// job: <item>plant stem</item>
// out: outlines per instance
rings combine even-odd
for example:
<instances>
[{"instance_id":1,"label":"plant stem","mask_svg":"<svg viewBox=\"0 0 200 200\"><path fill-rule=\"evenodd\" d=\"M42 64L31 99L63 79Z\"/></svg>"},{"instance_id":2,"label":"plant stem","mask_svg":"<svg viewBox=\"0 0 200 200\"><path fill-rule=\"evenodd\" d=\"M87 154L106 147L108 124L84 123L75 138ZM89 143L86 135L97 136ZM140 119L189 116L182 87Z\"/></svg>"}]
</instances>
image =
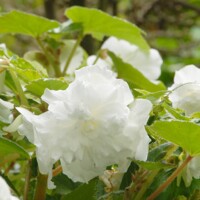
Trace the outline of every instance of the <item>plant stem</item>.
<instances>
[{"instance_id":1,"label":"plant stem","mask_svg":"<svg viewBox=\"0 0 200 200\"><path fill-rule=\"evenodd\" d=\"M37 182L35 194L34 200L45 200L46 195L46 191L47 183L48 175L44 175L40 173L39 173L37 178Z\"/></svg>"},{"instance_id":2,"label":"plant stem","mask_svg":"<svg viewBox=\"0 0 200 200\"><path fill-rule=\"evenodd\" d=\"M168 186L179 174L190 161L193 158L189 155L185 160L171 175L172 176L169 176L167 180L150 195L147 199L148 200L153 200Z\"/></svg>"},{"instance_id":3,"label":"plant stem","mask_svg":"<svg viewBox=\"0 0 200 200\"><path fill-rule=\"evenodd\" d=\"M62 166L60 165L54 169L52 173L54 178L55 175L56 176L62 172Z\"/></svg>"},{"instance_id":4,"label":"plant stem","mask_svg":"<svg viewBox=\"0 0 200 200\"><path fill-rule=\"evenodd\" d=\"M22 88L18 78L14 71L11 69L9 71L12 78L14 82L19 96L21 105L28 107L29 105L24 93L23 89Z\"/></svg>"},{"instance_id":5,"label":"plant stem","mask_svg":"<svg viewBox=\"0 0 200 200\"><path fill-rule=\"evenodd\" d=\"M80 34L71 51L67 61L65 65L64 69L62 73L63 76L66 74L67 70L72 59L76 50L80 43L83 37L82 34Z\"/></svg>"},{"instance_id":6,"label":"plant stem","mask_svg":"<svg viewBox=\"0 0 200 200\"><path fill-rule=\"evenodd\" d=\"M28 200L28 195L30 183L31 173L31 160L29 160L28 163L26 175L25 181L24 194L23 200L24 198L24 200Z\"/></svg>"},{"instance_id":7,"label":"plant stem","mask_svg":"<svg viewBox=\"0 0 200 200\"><path fill-rule=\"evenodd\" d=\"M40 37L37 37L36 40L38 44L42 50L45 55L47 59L50 63L52 66L54 70L55 74L56 77L60 77L62 75L60 70L59 65L58 67L55 63L55 60L51 53L46 49L41 40Z\"/></svg>"},{"instance_id":8,"label":"plant stem","mask_svg":"<svg viewBox=\"0 0 200 200\"><path fill-rule=\"evenodd\" d=\"M140 191L139 191L134 199L135 200L141 200L146 191L153 181L155 177L158 173L160 170L156 170L152 171L150 175L148 177L146 181L143 185Z\"/></svg>"}]
</instances>

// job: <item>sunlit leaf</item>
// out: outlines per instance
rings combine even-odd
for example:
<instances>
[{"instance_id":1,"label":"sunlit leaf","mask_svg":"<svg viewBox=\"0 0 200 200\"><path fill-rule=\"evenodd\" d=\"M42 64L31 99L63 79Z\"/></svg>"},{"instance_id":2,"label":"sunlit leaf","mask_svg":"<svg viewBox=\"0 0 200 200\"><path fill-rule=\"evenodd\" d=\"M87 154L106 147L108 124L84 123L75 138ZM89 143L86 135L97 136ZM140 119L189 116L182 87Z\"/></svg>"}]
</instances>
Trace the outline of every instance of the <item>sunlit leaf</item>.
<instances>
[{"instance_id":1,"label":"sunlit leaf","mask_svg":"<svg viewBox=\"0 0 200 200\"><path fill-rule=\"evenodd\" d=\"M27 85L26 86L27 90L33 94L37 96L41 96L44 92L45 89L47 88L53 90L62 90L66 89L68 85L65 81L57 79L50 78L48 79L41 79L34 81Z\"/></svg>"},{"instance_id":2,"label":"sunlit leaf","mask_svg":"<svg viewBox=\"0 0 200 200\"><path fill-rule=\"evenodd\" d=\"M191 122L179 121L156 121L153 125L146 127L149 133L155 136L158 136L164 139L172 142L178 145L188 152L191 156L195 156L200 155L200 147L199 143L200 139L200 126Z\"/></svg>"},{"instance_id":3,"label":"sunlit leaf","mask_svg":"<svg viewBox=\"0 0 200 200\"><path fill-rule=\"evenodd\" d=\"M112 58L114 65L117 70L119 78L121 78L132 84L137 88L143 89L151 92L155 92L157 91L164 90L165 88L165 86L161 83L156 84L147 79L142 73L132 66L130 64L123 62L121 58L117 57L114 53L110 52L109 51L109 56Z\"/></svg>"},{"instance_id":4,"label":"sunlit leaf","mask_svg":"<svg viewBox=\"0 0 200 200\"><path fill-rule=\"evenodd\" d=\"M138 27L131 23L122 19L115 17L111 16L108 14L96 9L75 6L66 10L66 16L76 23L82 23L84 34L90 34L94 37L98 39L102 39L105 36L115 36L115 37L129 41L131 43L135 44L141 48L141 49L148 50L149 48L146 42L142 36L142 32Z\"/></svg>"},{"instance_id":5,"label":"sunlit leaf","mask_svg":"<svg viewBox=\"0 0 200 200\"><path fill-rule=\"evenodd\" d=\"M8 13L0 15L0 33L17 33L27 35L34 37L36 37L49 30L55 28L59 26L59 23L55 21L51 20L38 16L15 10Z\"/></svg>"}]
</instances>

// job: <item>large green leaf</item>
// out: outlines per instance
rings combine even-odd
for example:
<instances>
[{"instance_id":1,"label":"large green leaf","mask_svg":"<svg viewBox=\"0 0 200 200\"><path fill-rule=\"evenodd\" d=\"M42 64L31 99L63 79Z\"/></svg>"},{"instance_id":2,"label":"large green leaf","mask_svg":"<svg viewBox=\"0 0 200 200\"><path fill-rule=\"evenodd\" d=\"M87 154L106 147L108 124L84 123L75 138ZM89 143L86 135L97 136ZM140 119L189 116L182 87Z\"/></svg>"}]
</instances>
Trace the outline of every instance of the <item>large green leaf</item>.
<instances>
[{"instance_id":1,"label":"large green leaf","mask_svg":"<svg viewBox=\"0 0 200 200\"><path fill-rule=\"evenodd\" d=\"M200 155L200 145L199 140L200 142L200 126L191 122L177 121L156 121L153 125L146 127L146 128L150 134L164 138L164 139L172 142L180 146L185 150L192 156L195 156Z\"/></svg>"},{"instance_id":2,"label":"large green leaf","mask_svg":"<svg viewBox=\"0 0 200 200\"><path fill-rule=\"evenodd\" d=\"M147 91L154 92L158 91L166 89L165 88L165 87L162 83L156 84L147 79L142 73L132 66L130 64L123 62L123 60L115 55L114 53L110 52L109 51L108 55L112 58L114 65L117 70L119 78L121 78L125 80L129 83L133 85L134 87L147 90Z\"/></svg>"},{"instance_id":3,"label":"large green leaf","mask_svg":"<svg viewBox=\"0 0 200 200\"><path fill-rule=\"evenodd\" d=\"M115 37L129 41L131 43L135 44L141 48L141 49L148 50L149 48L146 42L143 38L141 34L142 32L138 27L133 24L129 22L116 17L111 16L108 14L96 9L87 8L75 6L66 10L66 16L76 23L82 23L83 27L84 34L90 34L94 37L98 39L102 39L105 36L115 36Z\"/></svg>"},{"instance_id":4,"label":"large green leaf","mask_svg":"<svg viewBox=\"0 0 200 200\"><path fill-rule=\"evenodd\" d=\"M59 26L59 23L55 21L51 20L38 16L15 10L8 13L4 14L0 16L0 33L18 33L31 36L34 37L36 37L49 30L55 28Z\"/></svg>"},{"instance_id":5,"label":"large green leaf","mask_svg":"<svg viewBox=\"0 0 200 200\"><path fill-rule=\"evenodd\" d=\"M45 89L47 88L53 90L62 90L66 89L68 85L65 81L57 79L49 78L50 79L44 78L46 79L41 79L34 81L27 85L26 86L27 90L33 94L40 97L44 92Z\"/></svg>"},{"instance_id":6,"label":"large green leaf","mask_svg":"<svg viewBox=\"0 0 200 200\"><path fill-rule=\"evenodd\" d=\"M29 159L29 154L20 146L16 143L5 138L1 137L0 138L0 164L5 161L5 162L8 161L14 160L19 158L20 159Z\"/></svg>"},{"instance_id":7,"label":"large green leaf","mask_svg":"<svg viewBox=\"0 0 200 200\"><path fill-rule=\"evenodd\" d=\"M64 197L63 196L62 200L96 200L95 196L97 180L95 179L91 180L88 184L84 184L80 186L72 192Z\"/></svg>"}]
</instances>

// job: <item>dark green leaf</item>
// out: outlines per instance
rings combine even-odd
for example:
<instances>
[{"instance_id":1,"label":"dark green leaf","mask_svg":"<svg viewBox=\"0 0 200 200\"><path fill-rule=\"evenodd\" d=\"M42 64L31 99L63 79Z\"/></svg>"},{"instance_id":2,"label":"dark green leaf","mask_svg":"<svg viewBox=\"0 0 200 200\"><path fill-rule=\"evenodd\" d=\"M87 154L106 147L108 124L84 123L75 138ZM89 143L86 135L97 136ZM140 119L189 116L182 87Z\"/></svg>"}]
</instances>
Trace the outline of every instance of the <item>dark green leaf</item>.
<instances>
[{"instance_id":1,"label":"dark green leaf","mask_svg":"<svg viewBox=\"0 0 200 200\"><path fill-rule=\"evenodd\" d=\"M77 187L78 187L79 183L75 183L65 175L63 174L59 174L59 175L55 177L54 176L52 180L56 186L55 192L58 194L65 195L71 192Z\"/></svg>"},{"instance_id":2,"label":"dark green leaf","mask_svg":"<svg viewBox=\"0 0 200 200\"><path fill-rule=\"evenodd\" d=\"M173 168L177 166L174 166L174 165L161 162L153 162L147 161L143 162L145 161L134 160L134 162L145 169L149 170L153 170L166 169Z\"/></svg>"},{"instance_id":3,"label":"dark green leaf","mask_svg":"<svg viewBox=\"0 0 200 200\"><path fill-rule=\"evenodd\" d=\"M84 184L80 186L72 192L64 197L63 196L62 200L96 200L95 196L97 180L95 179L91 180L88 184Z\"/></svg>"}]
</instances>

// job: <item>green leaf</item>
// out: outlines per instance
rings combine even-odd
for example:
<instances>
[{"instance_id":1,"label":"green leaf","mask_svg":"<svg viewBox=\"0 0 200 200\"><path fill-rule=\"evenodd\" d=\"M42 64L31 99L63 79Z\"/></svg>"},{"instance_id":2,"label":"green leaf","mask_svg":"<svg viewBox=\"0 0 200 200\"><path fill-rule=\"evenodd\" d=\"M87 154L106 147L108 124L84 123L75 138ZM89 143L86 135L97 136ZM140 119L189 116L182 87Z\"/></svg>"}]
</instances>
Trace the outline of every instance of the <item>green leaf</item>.
<instances>
[{"instance_id":1,"label":"green leaf","mask_svg":"<svg viewBox=\"0 0 200 200\"><path fill-rule=\"evenodd\" d=\"M27 35L34 37L36 37L49 30L55 28L59 26L59 23L55 21L47 19L46 18L23 12L14 10L8 13L4 14L0 16L0 33L17 33Z\"/></svg>"},{"instance_id":2,"label":"green leaf","mask_svg":"<svg viewBox=\"0 0 200 200\"><path fill-rule=\"evenodd\" d=\"M138 27L131 23L122 19L115 17L111 16L108 14L96 9L75 6L66 10L65 15L74 22L77 23L82 23L84 34L90 34L94 37L98 39L102 39L105 36L115 36L115 37L129 41L131 43L135 44L141 48L141 49L148 50L149 48L148 44L146 42L143 38L141 34L142 32Z\"/></svg>"},{"instance_id":3,"label":"green leaf","mask_svg":"<svg viewBox=\"0 0 200 200\"><path fill-rule=\"evenodd\" d=\"M148 158L147 160L152 162L152 161L154 162L161 161L167 154L170 150L171 149L175 148L174 147L174 144L170 142L167 142L162 144L158 146L157 146L149 151Z\"/></svg>"},{"instance_id":4,"label":"green leaf","mask_svg":"<svg viewBox=\"0 0 200 200\"><path fill-rule=\"evenodd\" d=\"M156 84L147 79L142 73L132 66L130 64L123 62L121 58L117 57L114 53L110 52L108 52L109 55L113 61L114 65L117 70L119 78L123 78L122 79L135 86L134 87L146 90L152 92L160 91L165 89L165 86L162 84Z\"/></svg>"},{"instance_id":5,"label":"green leaf","mask_svg":"<svg viewBox=\"0 0 200 200\"><path fill-rule=\"evenodd\" d=\"M12 70L15 70L17 74L24 82L29 83L31 81L47 77L47 73L46 73L45 69L43 69L41 65L36 62L29 62L24 59L17 56L14 56L11 61L12 66Z\"/></svg>"},{"instance_id":6,"label":"green leaf","mask_svg":"<svg viewBox=\"0 0 200 200\"><path fill-rule=\"evenodd\" d=\"M63 196L62 200L96 200L95 196L97 180L95 179L91 180L88 184L84 184L80 186L72 192L64 197Z\"/></svg>"},{"instance_id":7,"label":"green leaf","mask_svg":"<svg viewBox=\"0 0 200 200\"><path fill-rule=\"evenodd\" d=\"M27 152L20 146L16 143L5 138L1 137L0 138L0 163L7 160L11 160L14 159L14 160L19 158L20 159L29 159L29 155L28 152Z\"/></svg>"},{"instance_id":8,"label":"green leaf","mask_svg":"<svg viewBox=\"0 0 200 200\"><path fill-rule=\"evenodd\" d=\"M155 102L158 101L159 97L160 98L168 92L164 90L165 91L150 92L149 92L145 90L138 89L134 89L135 91L141 94L142 95L137 96L140 98L148 99L149 100L153 103L157 103Z\"/></svg>"},{"instance_id":9,"label":"green leaf","mask_svg":"<svg viewBox=\"0 0 200 200\"><path fill-rule=\"evenodd\" d=\"M147 161L143 162L145 161L134 160L134 162L145 169L150 170L155 170L164 169L168 169L176 167L175 165L169 164L162 162L155 162Z\"/></svg>"},{"instance_id":10,"label":"green leaf","mask_svg":"<svg viewBox=\"0 0 200 200\"><path fill-rule=\"evenodd\" d=\"M61 26L60 31L57 33L66 34L73 34L78 32L82 32L83 30L82 24L80 23L73 23L67 24L63 23Z\"/></svg>"},{"instance_id":11,"label":"green leaf","mask_svg":"<svg viewBox=\"0 0 200 200\"><path fill-rule=\"evenodd\" d=\"M62 173L54 177L53 178L52 180L56 186L55 193L58 194L65 195L71 192L76 188L78 187L79 183L75 183L65 175Z\"/></svg>"},{"instance_id":12,"label":"green leaf","mask_svg":"<svg viewBox=\"0 0 200 200\"><path fill-rule=\"evenodd\" d=\"M44 92L45 89L47 88L53 90L62 90L66 89L68 85L65 81L57 79L49 78L50 79L45 78L47 79L41 79L34 81L27 85L26 84L26 89L33 94L40 97Z\"/></svg>"},{"instance_id":13,"label":"green leaf","mask_svg":"<svg viewBox=\"0 0 200 200\"><path fill-rule=\"evenodd\" d=\"M161 137L166 140L170 141L178 145L188 152L191 156L195 156L200 155L200 147L199 143L200 139L200 126L191 122L177 121L156 121L153 125L146 127L147 131L152 135Z\"/></svg>"},{"instance_id":14,"label":"green leaf","mask_svg":"<svg viewBox=\"0 0 200 200\"><path fill-rule=\"evenodd\" d=\"M179 113L178 112L178 111L170 106L166 103L163 103L162 106L173 116L177 119L182 120L189 121L189 118L184 116Z\"/></svg>"}]
</instances>

